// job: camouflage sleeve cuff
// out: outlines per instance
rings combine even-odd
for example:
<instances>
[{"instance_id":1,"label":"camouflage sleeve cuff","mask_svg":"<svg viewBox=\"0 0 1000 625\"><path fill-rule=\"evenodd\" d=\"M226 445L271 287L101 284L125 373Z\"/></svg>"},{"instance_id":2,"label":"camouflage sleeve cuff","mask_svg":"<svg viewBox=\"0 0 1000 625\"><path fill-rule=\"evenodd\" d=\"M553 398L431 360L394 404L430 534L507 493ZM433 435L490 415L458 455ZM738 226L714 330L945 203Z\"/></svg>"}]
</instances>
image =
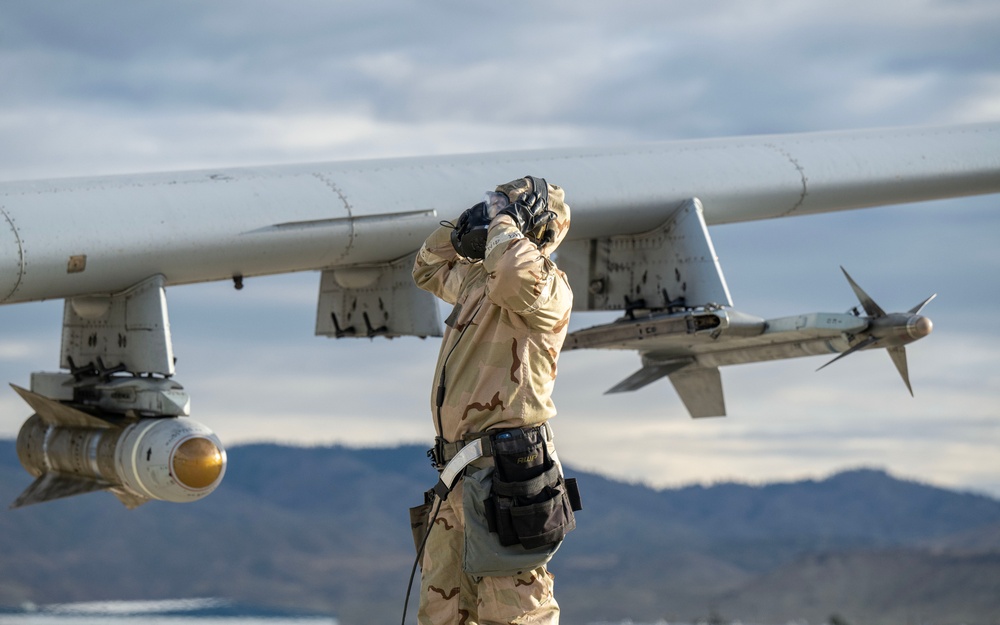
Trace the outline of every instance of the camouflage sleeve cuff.
<instances>
[{"instance_id":1,"label":"camouflage sleeve cuff","mask_svg":"<svg viewBox=\"0 0 1000 625\"><path fill-rule=\"evenodd\" d=\"M509 242L524 238L523 235L513 222L512 218L505 215L501 215L494 219L490 227L490 236L485 249L484 259L488 259L493 251L502 246L501 253Z\"/></svg>"}]
</instances>

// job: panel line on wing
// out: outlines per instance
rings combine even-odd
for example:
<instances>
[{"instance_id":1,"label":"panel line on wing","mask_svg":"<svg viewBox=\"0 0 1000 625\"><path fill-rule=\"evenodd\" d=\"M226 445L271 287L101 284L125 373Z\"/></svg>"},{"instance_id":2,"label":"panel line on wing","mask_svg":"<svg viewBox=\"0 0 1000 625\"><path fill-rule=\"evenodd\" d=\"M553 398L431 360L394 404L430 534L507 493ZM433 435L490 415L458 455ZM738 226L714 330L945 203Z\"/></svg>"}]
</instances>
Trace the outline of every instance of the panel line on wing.
<instances>
[{"instance_id":1,"label":"panel line on wing","mask_svg":"<svg viewBox=\"0 0 1000 625\"><path fill-rule=\"evenodd\" d=\"M436 217L437 213L436 208L394 213L383 213L371 215L342 217L279 223L241 233L241 235L247 235L321 228L326 228L368 222Z\"/></svg>"},{"instance_id":2,"label":"panel line on wing","mask_svg":"<svg viewBox=\"0 0 1000 625\"><path fill-rule=\"evenodd\" d=\"M0 214L6 222L14 239L15 246L5 245L0 249L0 256L5 255L11 257L2 259L5 274L4 281L0 282L1 287L0 292L0 302L4 302L14 294L20 287L24 275L25 259L25 251L18 227L3 206L0 206ZM10 271L11 265L16 266L16 271Z\"/></svg>"},{"instance_id":3,"label":"panel line on wing","mask_svg":"<svg viewBox=\"0 0 1000 625\"><path fill-rule=\"evenodd\" d=\"M781 215L783 217L792 216L804 204L809 192L808 179L804 167L794 155L782 147L773 143L766 143L765 146L774 150L780 154L790 162L795 168L801 181L801 193L795 204Z\"/></svg>"}]
</instances>

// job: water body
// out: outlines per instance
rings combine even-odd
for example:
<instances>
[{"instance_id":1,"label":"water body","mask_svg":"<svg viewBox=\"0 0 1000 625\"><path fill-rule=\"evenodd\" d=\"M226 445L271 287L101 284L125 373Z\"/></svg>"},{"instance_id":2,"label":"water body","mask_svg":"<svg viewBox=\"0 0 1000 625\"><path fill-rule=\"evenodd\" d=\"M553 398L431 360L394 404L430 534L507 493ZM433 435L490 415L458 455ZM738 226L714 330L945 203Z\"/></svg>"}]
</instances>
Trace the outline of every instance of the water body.
<instances>
[{"instance_id":1,"label":"water body","mask_svg":"<svg viewBox=\"0 0 1000 625\"><path fill-rule=\"evenodd\" d=\"M335 617L327 615L294 613L266 608L248 606L217 598L199 598L159 601L128 601L94 602L38 605L28 604L18 609L0 608L0 625L238 625L341 625ZM643 623L627 621L592 623L588 625L707 625L707 623L686 623L659 621L652 623ZM752 625L735 621L726 625ZM784 625L806 625L796 623Z\"/></svg>"},{"instance_id":2,"label":"water body","mask_svg":"<svg viewBox=\"0 0 1000 625\"><path fill-rule=\"evenodd\" d=\"M144 625L283 625L339 625L336 618L324 615L292 613L237 604L226 600L214 598L198 598L160 601L129 601L95 602L37 605L29 604L17 609L0 610L0 625Z\"/></svg>"}]
</instances>

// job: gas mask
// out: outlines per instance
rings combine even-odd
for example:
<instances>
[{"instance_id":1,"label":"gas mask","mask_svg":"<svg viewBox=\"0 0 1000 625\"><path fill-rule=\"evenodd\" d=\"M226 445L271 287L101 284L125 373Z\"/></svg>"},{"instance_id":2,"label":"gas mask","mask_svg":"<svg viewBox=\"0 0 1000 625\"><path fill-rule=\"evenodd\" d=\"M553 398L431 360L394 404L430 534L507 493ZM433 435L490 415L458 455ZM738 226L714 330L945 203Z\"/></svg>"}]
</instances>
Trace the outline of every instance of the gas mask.
<instances>
[{"instance_id":1,"label":"gas mask","mask_svg":"<svg viewBox=\"0 0 1000 625\"><path fill-rule=\"evenodd\" d=\"M471 207L462 213L455 225L442 221L442 225L453 227L451 238L452 245L458 254L472 261L482 260L485 255L488 229L493 218L510 203L505 193L487 192L483 201Z\"/></svg>"}]
</instances>

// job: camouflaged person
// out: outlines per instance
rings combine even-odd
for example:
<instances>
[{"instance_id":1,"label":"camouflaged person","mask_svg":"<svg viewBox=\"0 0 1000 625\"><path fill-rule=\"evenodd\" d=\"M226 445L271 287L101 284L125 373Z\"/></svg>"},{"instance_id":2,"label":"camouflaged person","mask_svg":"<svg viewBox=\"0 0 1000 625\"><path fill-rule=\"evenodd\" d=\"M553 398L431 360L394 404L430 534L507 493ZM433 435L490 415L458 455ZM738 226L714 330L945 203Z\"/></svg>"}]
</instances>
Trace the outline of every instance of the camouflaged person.
<instances>
[{"instance_id":1,"label":"camouflaged person","mask_svg":"<svg viewBox=\"0 0 1000 625\"><path fill-rule=\"evenodd\" d=\"M549 257L569 231L570 213L562 189L541 179L528 177L500 185L480 204L465 212L456 227L445 223L427 238L417 256L412 274L417 285L455 306L449 317L435 371L431 405L438 442L435 449L455 449L483 433L537 431L545 437L545 452L557 464L548 420L557 413L551 398L556 376L558 356L566 335L572 304L572 293L566 276ZM460 478L446 499L440 503L426 540L423 556L418 620L420 624L558 623L559 607L553 595L553 578L544 564L502 575L468 573L467 505L463 507L463 482ZM479 239L470 259L458 253L463 232L473 240L479 227ZM477 223L468 217L474 210L488 211ZM492 459L483 458L467 468L489 466Z\"/></svg>"}]
</instances>

